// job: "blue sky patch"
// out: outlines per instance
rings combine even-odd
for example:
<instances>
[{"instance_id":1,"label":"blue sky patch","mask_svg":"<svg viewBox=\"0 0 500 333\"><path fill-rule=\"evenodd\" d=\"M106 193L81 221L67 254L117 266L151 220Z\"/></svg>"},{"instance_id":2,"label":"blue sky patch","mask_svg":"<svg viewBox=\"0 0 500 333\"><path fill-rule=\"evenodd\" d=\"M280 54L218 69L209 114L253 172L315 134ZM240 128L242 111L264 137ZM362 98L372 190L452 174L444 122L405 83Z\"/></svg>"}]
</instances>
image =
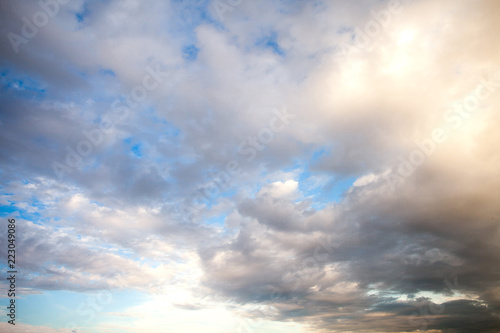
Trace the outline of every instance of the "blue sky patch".
<instances>
[{"instance_id":1,"label":"blue sky patch","mask_svg":"<svg viewBox=\"0 0 500 333\"><path fill-rule=\"evenodd\" d=\"M262 47L270 49L272 52L278 55L283 56L285 55L285 53L281 48L278 43L278 37L277 33L274 31L257 41L256 45Z\"/></svg>"},{"instance_id":2,"label":"blue sky patch","mask_svg":"<svg viewBox=\"0 0 500 333\"><path fill-rule=\"evenodd\" d=\"M188 46L184 46L182 50L182 57L188 61L193 61L197 58L199 50L195 45L186 45Z\"/></svg>"}]
</instances>

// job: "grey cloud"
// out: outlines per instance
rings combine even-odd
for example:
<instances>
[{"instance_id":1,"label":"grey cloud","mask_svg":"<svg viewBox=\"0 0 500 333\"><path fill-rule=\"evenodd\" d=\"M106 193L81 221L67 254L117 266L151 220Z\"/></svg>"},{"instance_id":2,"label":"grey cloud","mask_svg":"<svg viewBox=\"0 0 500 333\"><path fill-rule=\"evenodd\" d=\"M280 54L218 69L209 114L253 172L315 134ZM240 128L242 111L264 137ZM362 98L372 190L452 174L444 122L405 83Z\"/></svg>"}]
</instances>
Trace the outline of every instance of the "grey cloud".
<instances>
[{"instance_id":1,"label":"grey cloud","mask_svg":"<svg viewBox=\"0 0 500 333\"><path fill-rule=\"evenodd\" d=\"M38 290L76 290L118 288L117 279L129 287L143 290L177 282L169 275L160 280L152 268L145 287L139 281L139 256L169 267L186 259L191 250L203 269L202 286L232 302L232 306L255 304L277 307L277 311L247 315L285 321L296 320L320 331L411 332L423 327L440 332L498 332L500 264L498 121L497 109L500 91L490 97L411 174L393 188L382 175L387 169L398 169L398 156L406 156L437 127L449 125L443 115L453 102L459 101L498 65L496 1L478 1L469 3L418 1L405 3L404 10L373 42L342 65L337 59L340 43L352 41L350 30L367 23L373 10L383 10L387 4L374 1L277 4L263 1L244 2L220 25L180 2L155 2L149 6L111 2L87 1L66 8L15 56L7 39L2 38L1 117L2 202L14 202L21 215L33 214L21 220L22 268L26 270L25 285ZM277 197L260 191L271 183L270 177L286 169L321 176L320 189L326 193L340 179L374 174L374 181L347 189L341 201L317 208L314 198L298 191L295 197ZM116 126L81 164L61 180L52 170L53 161L66 161L66 145L75 148L85 137L82 131L95 129L100 119L114 120ZM285 107L297 117L249 162L237 152L239 144L268 125L274 107ZM161 63L169 77L122 120L111 109L112 101L125 98L144 78L146 66ZM227 183L227 196L203 200L196 193L233 158L238 161L242 171ZM3 6L1 34L19 30L19 17L38 8L22 1ZM256 43L270 33L275 33L282 55ZM182 58L182 47L188 44L200 48L196 60L188 62ZM195 206L188 220L178 217L181 202ZM418 312L428 307L445 311L426 317ZM74 11L89 10L83 22L77 24ZM451 298L439 304L421 293ZM221 223L206 222L224 212L229 216ZM307 160L323 147L328 152L315 161ZM134 144L141 144L141 158L130 152ZM178 303L182 309L199 309L203 305ZM412 42L405 45L404 33L414 34ZM295 174L283 180L305 181ZM13 85L25 80L24 90ZM101 70L110 70L115 74L104 76ZM185 22L181 13L191 13ZM91 286L90 274L97 282Z\"/></svg>"}]
</instances>

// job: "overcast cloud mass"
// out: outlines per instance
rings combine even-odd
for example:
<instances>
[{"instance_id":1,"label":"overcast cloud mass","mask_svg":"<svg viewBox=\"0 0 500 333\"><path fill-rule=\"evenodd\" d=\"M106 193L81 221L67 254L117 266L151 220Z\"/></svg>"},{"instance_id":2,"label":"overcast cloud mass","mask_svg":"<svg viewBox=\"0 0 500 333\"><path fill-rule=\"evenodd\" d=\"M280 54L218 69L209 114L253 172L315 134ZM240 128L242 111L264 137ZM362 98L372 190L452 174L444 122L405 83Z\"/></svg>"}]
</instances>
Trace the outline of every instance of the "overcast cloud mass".
<instances>
[{"instance_id":1,"label":"overcast cloud mass","mask_svg":"<svg viewBox=\"0 0 500 333\"><path fill-rule=\"evenodd\" d=\"M0 249L2 264L0 326L2 332L154 333L173 332L369 332L500 333L500 2L493 0L358 0L184 0L147 1L133 0L13 0L0 3L0 180ZM16 219L16 326L8 324L7 218Z\"/></svg>"}]
</instances>

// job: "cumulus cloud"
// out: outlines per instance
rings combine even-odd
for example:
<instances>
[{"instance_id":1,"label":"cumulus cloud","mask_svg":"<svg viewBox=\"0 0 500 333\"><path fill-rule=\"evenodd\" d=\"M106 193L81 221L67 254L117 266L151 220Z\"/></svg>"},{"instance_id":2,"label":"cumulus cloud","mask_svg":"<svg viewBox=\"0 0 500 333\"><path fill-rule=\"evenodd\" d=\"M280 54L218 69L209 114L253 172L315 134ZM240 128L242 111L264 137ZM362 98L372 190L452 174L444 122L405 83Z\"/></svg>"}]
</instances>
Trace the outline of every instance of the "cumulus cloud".
<instances>
[{"instance_id":1,"label":"cumulus cloud","mask_svg":"<svg viewBox=\"0 0 500 333\"><path fill-rule=\"evenodd\" d=\"M32 303L31 295L45 295L62 290L83 293L102 290L138 292L155 298L139 305L130 301L124 309L110 309L108 315L89 330L160 331L155 325L170 325L172 332L216 324L213 318L221 318L220 332L261 325L261 330L323 332L500 332L500 284L499 135L500 80L498 3L493 0L462 2L451 1L230 1L221 14L220 1L92 1L50 2L56 12L40 25L43 2L19 1L1 4L0 121L2 218L16 218L20 294ZM47 319L54 328L38 326L20 314L19 332L56 332L61 323ZM0 252L7 257L7 229L0 229ZM193 312L199 312L196 323L186 323ZM170 314L178 317L169 324L164 319ZM123 318L134 318L128 327Z\"/></svg>"}]
</instances>

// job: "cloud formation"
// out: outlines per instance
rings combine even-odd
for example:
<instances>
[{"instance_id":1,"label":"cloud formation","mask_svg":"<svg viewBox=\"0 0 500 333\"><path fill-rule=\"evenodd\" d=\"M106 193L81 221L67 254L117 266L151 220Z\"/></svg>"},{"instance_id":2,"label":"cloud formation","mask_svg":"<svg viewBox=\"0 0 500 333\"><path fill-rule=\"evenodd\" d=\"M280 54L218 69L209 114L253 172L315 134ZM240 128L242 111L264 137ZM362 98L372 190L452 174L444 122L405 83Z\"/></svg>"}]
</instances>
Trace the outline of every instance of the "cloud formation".
<instances>
[{"instance_id":1,"label":"cloud formation","mask_svg":"<svg viewBox=\"0 0 500 333\"><path fill-rule=\"evenodd\" d=\"M59 292L138 292L151 298L141 304L128 300L123 307L106 310L80 331L98 332L107 330L161 332L160 324L176 333L209 325L216 332L236 330L326 332L428 332L441 333L500 332L500 154L497 148L500 98L499 4L494 0L461 2L421 0L361 1L155 1L18 1L1 5L0 119L2 216L18 220L18 265L22 295L30 305L31 296ZM48 317L42 328L33 316L20 315L20 331L55 332L66 324ZM0 251L5 259L7 229L0 228ZM196 313L196 322L188 323L190 314ZM67 307L78 307L69 298Z\"/></svg>"}]
</instances>

